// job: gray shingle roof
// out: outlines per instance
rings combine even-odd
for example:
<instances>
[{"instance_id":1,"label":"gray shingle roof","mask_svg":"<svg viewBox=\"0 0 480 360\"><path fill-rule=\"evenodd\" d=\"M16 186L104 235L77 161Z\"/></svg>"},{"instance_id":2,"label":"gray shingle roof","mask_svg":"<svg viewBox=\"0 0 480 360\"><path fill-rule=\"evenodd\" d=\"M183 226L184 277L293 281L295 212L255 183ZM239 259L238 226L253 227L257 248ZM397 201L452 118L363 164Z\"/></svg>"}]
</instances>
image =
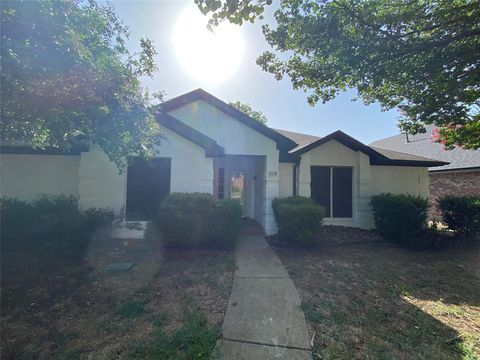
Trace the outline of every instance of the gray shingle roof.
<instances>
[{"instance_id":1,"label":"gray shingle roof","mask_svg":"<svg viewBox=\"0 0 480 360\"><path fill-rule=\"evenodd\" d=\"M436 171L473 168L480 167L480 150L467 150L459 148L452 150L444 150L443 145L432 142L431 135L433 127L428 127L426 134L408 135L408 142L405 134L400 134L376 141L369 145L378 151L385 149L392 151L396 151L417 156L427 157L447 162L450 164L428 169L431 171Z\"/></svg>"},{"instance_id":2,"label":"gray shingle roof","mask_svg":"<svg viewBox=\"0 0 480 360\"><path fill-rule=\"evenodd\" d=\"M312 142L321 138L322 137L307 134L294 132L280 129L272 128L272 129L286 137L287 137L297 143L299 147L306 145Z\"/></svg>"},{"instance_id":3,"label":"gray shingle roof","mask_svg":"<svg viewBox=\"0 0 480 360\"><path fill-rule=\"evenodd\" d=\"M438 159L428 158L426 157L413 155L391 150L379 148L372 146L368 146L372 149L373 149L378 152L390 159L395 160L408 160L429 161L438 161Z\"/></svg>"}]
</instances>

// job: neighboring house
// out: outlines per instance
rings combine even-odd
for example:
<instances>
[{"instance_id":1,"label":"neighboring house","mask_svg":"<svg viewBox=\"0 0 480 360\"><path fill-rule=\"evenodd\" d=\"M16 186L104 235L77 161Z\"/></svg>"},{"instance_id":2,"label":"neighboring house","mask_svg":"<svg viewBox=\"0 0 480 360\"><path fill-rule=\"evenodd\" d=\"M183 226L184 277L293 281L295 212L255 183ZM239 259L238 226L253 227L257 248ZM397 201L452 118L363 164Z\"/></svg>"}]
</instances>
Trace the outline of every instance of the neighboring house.
<instances>
[{"instance_id":1,"label":"neighboring house","mask_svg":"<svg viewBox=\"0 0 480 360\"><path fill-rule=\"evenodd\" d=\"M327 208L325 223L368 228L374 227L368 200L372 194L383 192L407 193L428 196L428 168L447 164L429 158L376 149L365 145L340 131L335 132L322 138L269 128L208 93L199 89L164 102L157 110L156 117L165 139L159 147L155 159L147 162L139 159L132 161L123 175L97 146L87 150L79 149L64 155L55 150L38 151L23 147L2 147L1 164L1 196L31 200L42 194L70 194L78 197L80 208L109 207L120 213L125 211L127 219L148 219L163 197L172 192L208 192L219 198L236 198L242 202L244 215L257 220L264 228L267 234L274 234L277 230L271 206L273 198L295 195L309 196Z\"/></svg>"},{"instance_id":2,"label":"neighboring house","mask_svg":"<svg viewBox=\"0 0 480 360\"><path fill-rule=\"evenodd\" d=\"M445 150L442 144L436 143L432 141L432 136L433 126L427 126L426 133L414 135L401 134L376 141L369 145L377 148L393 150L418 156L423 156L447 162L449 164L429 168L430 195L430 199L432 206L431 216L436 219L440 219L440 214L437 208L437 200L441 197L446 195L467 196L480 196L480 150L468 150L460 148L456 148L452 150Z\"/></svg>"}]
</instances>

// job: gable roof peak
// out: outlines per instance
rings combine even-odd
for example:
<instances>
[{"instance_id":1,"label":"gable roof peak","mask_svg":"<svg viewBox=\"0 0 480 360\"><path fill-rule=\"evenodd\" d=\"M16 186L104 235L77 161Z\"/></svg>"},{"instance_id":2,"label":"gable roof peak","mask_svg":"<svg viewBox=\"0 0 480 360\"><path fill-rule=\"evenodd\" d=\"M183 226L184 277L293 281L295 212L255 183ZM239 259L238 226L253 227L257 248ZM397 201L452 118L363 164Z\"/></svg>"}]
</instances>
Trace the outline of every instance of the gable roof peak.
<instances>
[{"instance_id":1,"label":"gable roof peak","mask_svg":"<svg viewBox=\"0 0 480 360\"><path fill-rule=\"evenodd\" d=\"M394 151L386 151L368 146L359 141L340 130L337 130L324 137L303 146L298 147L290 151L290 154L301 155L330 141L334 140L354 151L359 151L369 156L371 165L377 165L422 166L439 166L447 164L447 163L429 158L414 156Z\"/></svg>"},{"instance_id":2,"label":"gable roof peak","mask_svg":"<svg viewBox=\"0 0 480 360\"><path fill-rule=\"evenodd\" d=\"M199 88L173 98L162 103L159 107L160 111L166 113L198 100L202 100L217 109L268 138L276 142L279 149L289 150L297 146L296 143L287 137L263 124L227 103L204 90Z\"/></svg>"}]
</instances>

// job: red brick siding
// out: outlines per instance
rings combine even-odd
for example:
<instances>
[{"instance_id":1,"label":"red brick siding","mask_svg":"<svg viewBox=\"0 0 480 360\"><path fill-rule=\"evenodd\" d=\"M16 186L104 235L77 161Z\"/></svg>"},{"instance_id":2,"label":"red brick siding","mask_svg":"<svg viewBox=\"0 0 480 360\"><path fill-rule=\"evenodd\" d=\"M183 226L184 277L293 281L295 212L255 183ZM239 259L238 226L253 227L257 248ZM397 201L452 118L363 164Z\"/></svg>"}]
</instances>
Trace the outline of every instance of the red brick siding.
<instances>
[{"instance_id":1,"label":"red brick siding","mask_svg":"<svg viewBox=\"0 0 480 360\"><path fill-rule=\"evenodd\" d=\"M451 172L430 172L429 175L430 184L429 188L430 192L431 214L430 213L432 219L440 220L441 216L437 206L437 199L447 195L464 196L480 196L480 170L475 171Z\"/></svg>"}]
</instances>

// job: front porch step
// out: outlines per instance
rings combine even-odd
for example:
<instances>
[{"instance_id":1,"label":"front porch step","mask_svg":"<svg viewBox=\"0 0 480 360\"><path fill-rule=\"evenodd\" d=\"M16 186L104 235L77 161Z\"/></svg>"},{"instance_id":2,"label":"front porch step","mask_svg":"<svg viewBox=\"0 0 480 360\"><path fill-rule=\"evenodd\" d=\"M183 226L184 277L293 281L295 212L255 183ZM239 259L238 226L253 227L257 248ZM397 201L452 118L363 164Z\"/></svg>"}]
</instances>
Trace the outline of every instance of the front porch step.
<instances>
[{"instance_id":1,"label":"front porch step","mask_svg":"<svg viewBox=\"0 0 480 360\"><path fill-rule=\"evenodd\" d=\"M111 229L110 238L123 240L124 239L137 239L139 240L144 239L144 233L148 225L148 221L125 221L115 226Z\"/></svg>"}]
</instances>

